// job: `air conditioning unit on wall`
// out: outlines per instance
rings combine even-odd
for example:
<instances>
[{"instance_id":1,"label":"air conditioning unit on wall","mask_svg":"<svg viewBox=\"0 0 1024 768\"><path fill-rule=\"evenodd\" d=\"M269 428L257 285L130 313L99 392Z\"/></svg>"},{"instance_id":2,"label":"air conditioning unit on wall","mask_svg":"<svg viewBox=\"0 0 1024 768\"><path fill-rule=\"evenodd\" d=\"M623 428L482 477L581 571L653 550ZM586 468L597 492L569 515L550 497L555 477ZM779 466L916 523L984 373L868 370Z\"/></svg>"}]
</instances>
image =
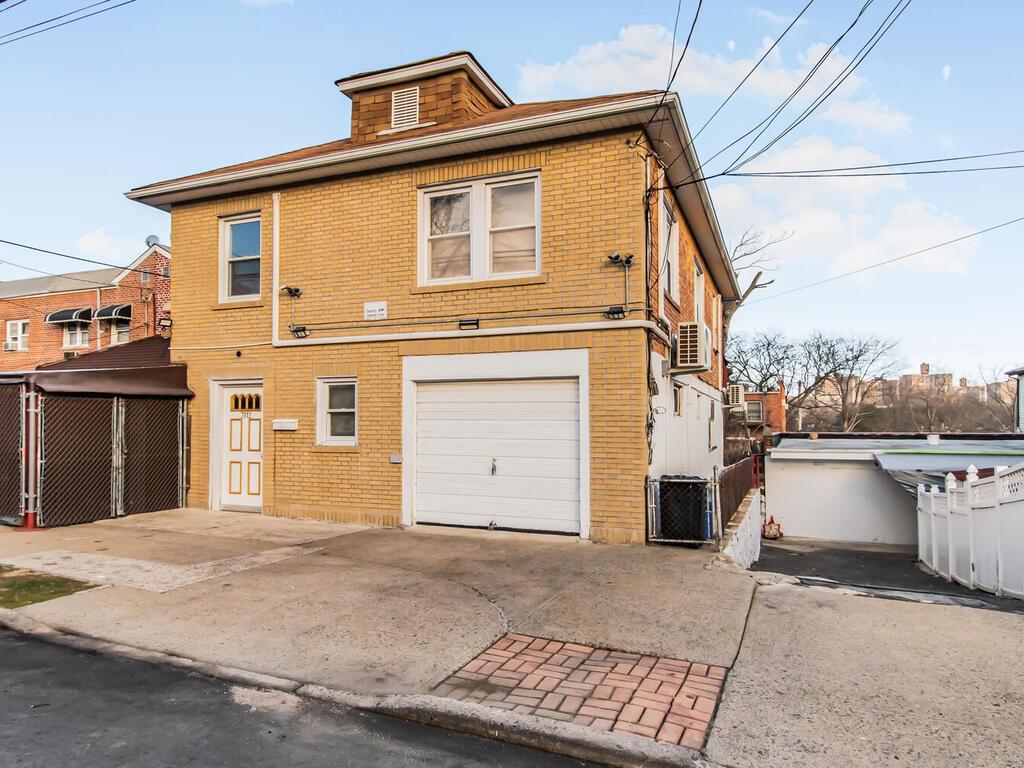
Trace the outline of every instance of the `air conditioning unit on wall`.
<instances>
[{"instance_id":1,"label":"air conditioning unit on wall","mask_svg":"<svg viewBox=\"0 0 1024 768\"><path fill-rule=\"evenodd\" d=\"M18 341L3 341L3 351L7 352L12 351L18 351Z\"/></svg>"},{"instance_id":2,"label":"air conditioning unit on wall","mask_svg":"<svg viewBox=\"0 0 1024 768\"><path fill-rule=\"evenodd\" d=\"M733 383L728 385L726 392L726 406L745 406L745 386L742 384Z\"/></svg>"},{"instance_id":3,"label":"air conditioning unit on wall","mask_svg":"<svg viewBox=\"0 0 1024 768\"><path fill-rule=\"evenodd\" d=\"M712 365L711 330L705 323L687 322L678 324L678 345L675 362L675 370L679 372L697 373L710 370Z\"/></svg>"}]
</instances>

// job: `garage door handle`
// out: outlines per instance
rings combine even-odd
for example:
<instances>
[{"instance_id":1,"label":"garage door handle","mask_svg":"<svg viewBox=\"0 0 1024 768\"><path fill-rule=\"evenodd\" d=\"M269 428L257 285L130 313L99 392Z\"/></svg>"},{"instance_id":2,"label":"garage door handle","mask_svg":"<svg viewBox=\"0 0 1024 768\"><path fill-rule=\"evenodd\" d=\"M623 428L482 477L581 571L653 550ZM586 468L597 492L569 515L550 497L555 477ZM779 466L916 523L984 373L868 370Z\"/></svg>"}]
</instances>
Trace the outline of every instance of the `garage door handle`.
<instances>
[{"instance_id":1,"label":"garage door handle","mask_svg":"<svg viewBox=\"0 0 1024 768\"><path fill-rule=\"evenodd\" d=\"M491 474L492 476L496 475L497 470L496 461L493 457L492 459L491 464Z\"/></svg>"}]
</instances>

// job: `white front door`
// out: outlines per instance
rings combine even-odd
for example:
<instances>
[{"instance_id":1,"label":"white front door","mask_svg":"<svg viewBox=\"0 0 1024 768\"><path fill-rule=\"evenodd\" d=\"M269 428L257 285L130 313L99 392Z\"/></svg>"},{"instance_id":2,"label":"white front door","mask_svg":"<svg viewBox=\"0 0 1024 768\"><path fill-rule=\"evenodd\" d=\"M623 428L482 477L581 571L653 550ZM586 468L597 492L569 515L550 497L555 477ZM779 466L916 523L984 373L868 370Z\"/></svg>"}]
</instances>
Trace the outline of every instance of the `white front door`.
<instances>
[{"instance_id":1,"label":"white front door","mask_svg":"<svg viewBox=\"0 0 1024 768\"><path fill-rule=\"evenodd\" d=\"M222 418L220 484L220 505L222 509L249 511L259 511L262 506L262 432L263 428L262 387L258 385L243 386L226 386L221 388L221 408Z\"/></svg>"},{"instance_id":2,"label":"white front door","mask_svg":"<svg viewBox=\"0 0 1024 768\"><path fill-rule=\"evenodd\" d=\"M415 522L573 533L580 533L580 403L578 379L539 379L417 383L416 402Z\"/></svg>"}]
</instances>

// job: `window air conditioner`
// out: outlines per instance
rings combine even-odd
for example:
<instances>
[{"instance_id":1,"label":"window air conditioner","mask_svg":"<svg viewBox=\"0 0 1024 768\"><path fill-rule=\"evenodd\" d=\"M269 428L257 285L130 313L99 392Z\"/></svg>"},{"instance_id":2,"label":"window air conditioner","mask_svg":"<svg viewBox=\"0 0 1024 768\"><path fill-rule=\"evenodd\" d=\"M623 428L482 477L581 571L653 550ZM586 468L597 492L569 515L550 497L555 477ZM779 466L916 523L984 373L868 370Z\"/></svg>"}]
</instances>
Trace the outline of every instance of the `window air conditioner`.
<instances>
[{"instance_id":1,"label":"window air conditioner","mask_svg":"<svg viewBox=\"0 0 1024 768\"><path fill-rule=\"evenodd\" d=\"M745 386L742 384L733 383L728 385L726 392L726 405L731 406L745 406Z\"/></svg>"},{"instance_id":2,"label":"window air conditioner","mask_svg":"<svg viewBox=\"0 0 1024 768\"><path fill-rule=\"evenodd\" d=\"M3 351L7 352L12 351L18 351L18 341L3 341Z\"/></svg>"},{"instance_id":3,"label":"window air conditioner","mask_svg":"<svg viewBox=\"0 0 1024 768\"><path fill-rule=\"evenodd\" d=\"M680 372L696 373L710 370L712 361L711 340L711 330L706 324L695 322L687 322L678 324L678 334L679 340L675 363L675 369Z\"/></svg>"}]
</instances>

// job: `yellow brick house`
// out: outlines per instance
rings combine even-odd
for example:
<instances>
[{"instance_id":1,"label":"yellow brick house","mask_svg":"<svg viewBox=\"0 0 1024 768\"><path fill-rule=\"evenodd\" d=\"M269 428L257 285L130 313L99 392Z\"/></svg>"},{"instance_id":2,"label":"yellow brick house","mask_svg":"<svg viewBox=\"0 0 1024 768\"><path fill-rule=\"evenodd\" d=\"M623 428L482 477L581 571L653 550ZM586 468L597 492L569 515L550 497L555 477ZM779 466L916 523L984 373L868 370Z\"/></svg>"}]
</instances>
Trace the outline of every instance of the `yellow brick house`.
<instances>
[{"instance_id":1,"label":"yellow brick house","mask_svg":"<svg viewBox=\"0 0 1024 768\"><path fill-rule=\"evenodd\" d=\"M738 292L705 184L687 182L697 165L677 95L648 92L516 105L468 52L343 78L336 85L353 102L350 138L133 189L128 197L171 212L175 258L173 359L187 364L191 390L190 505L392 526L429 523L561 532L600 542L644 543L647 476L670 472L709 476L721 462L721 306Z\"/></svg>"}]
</instances>

